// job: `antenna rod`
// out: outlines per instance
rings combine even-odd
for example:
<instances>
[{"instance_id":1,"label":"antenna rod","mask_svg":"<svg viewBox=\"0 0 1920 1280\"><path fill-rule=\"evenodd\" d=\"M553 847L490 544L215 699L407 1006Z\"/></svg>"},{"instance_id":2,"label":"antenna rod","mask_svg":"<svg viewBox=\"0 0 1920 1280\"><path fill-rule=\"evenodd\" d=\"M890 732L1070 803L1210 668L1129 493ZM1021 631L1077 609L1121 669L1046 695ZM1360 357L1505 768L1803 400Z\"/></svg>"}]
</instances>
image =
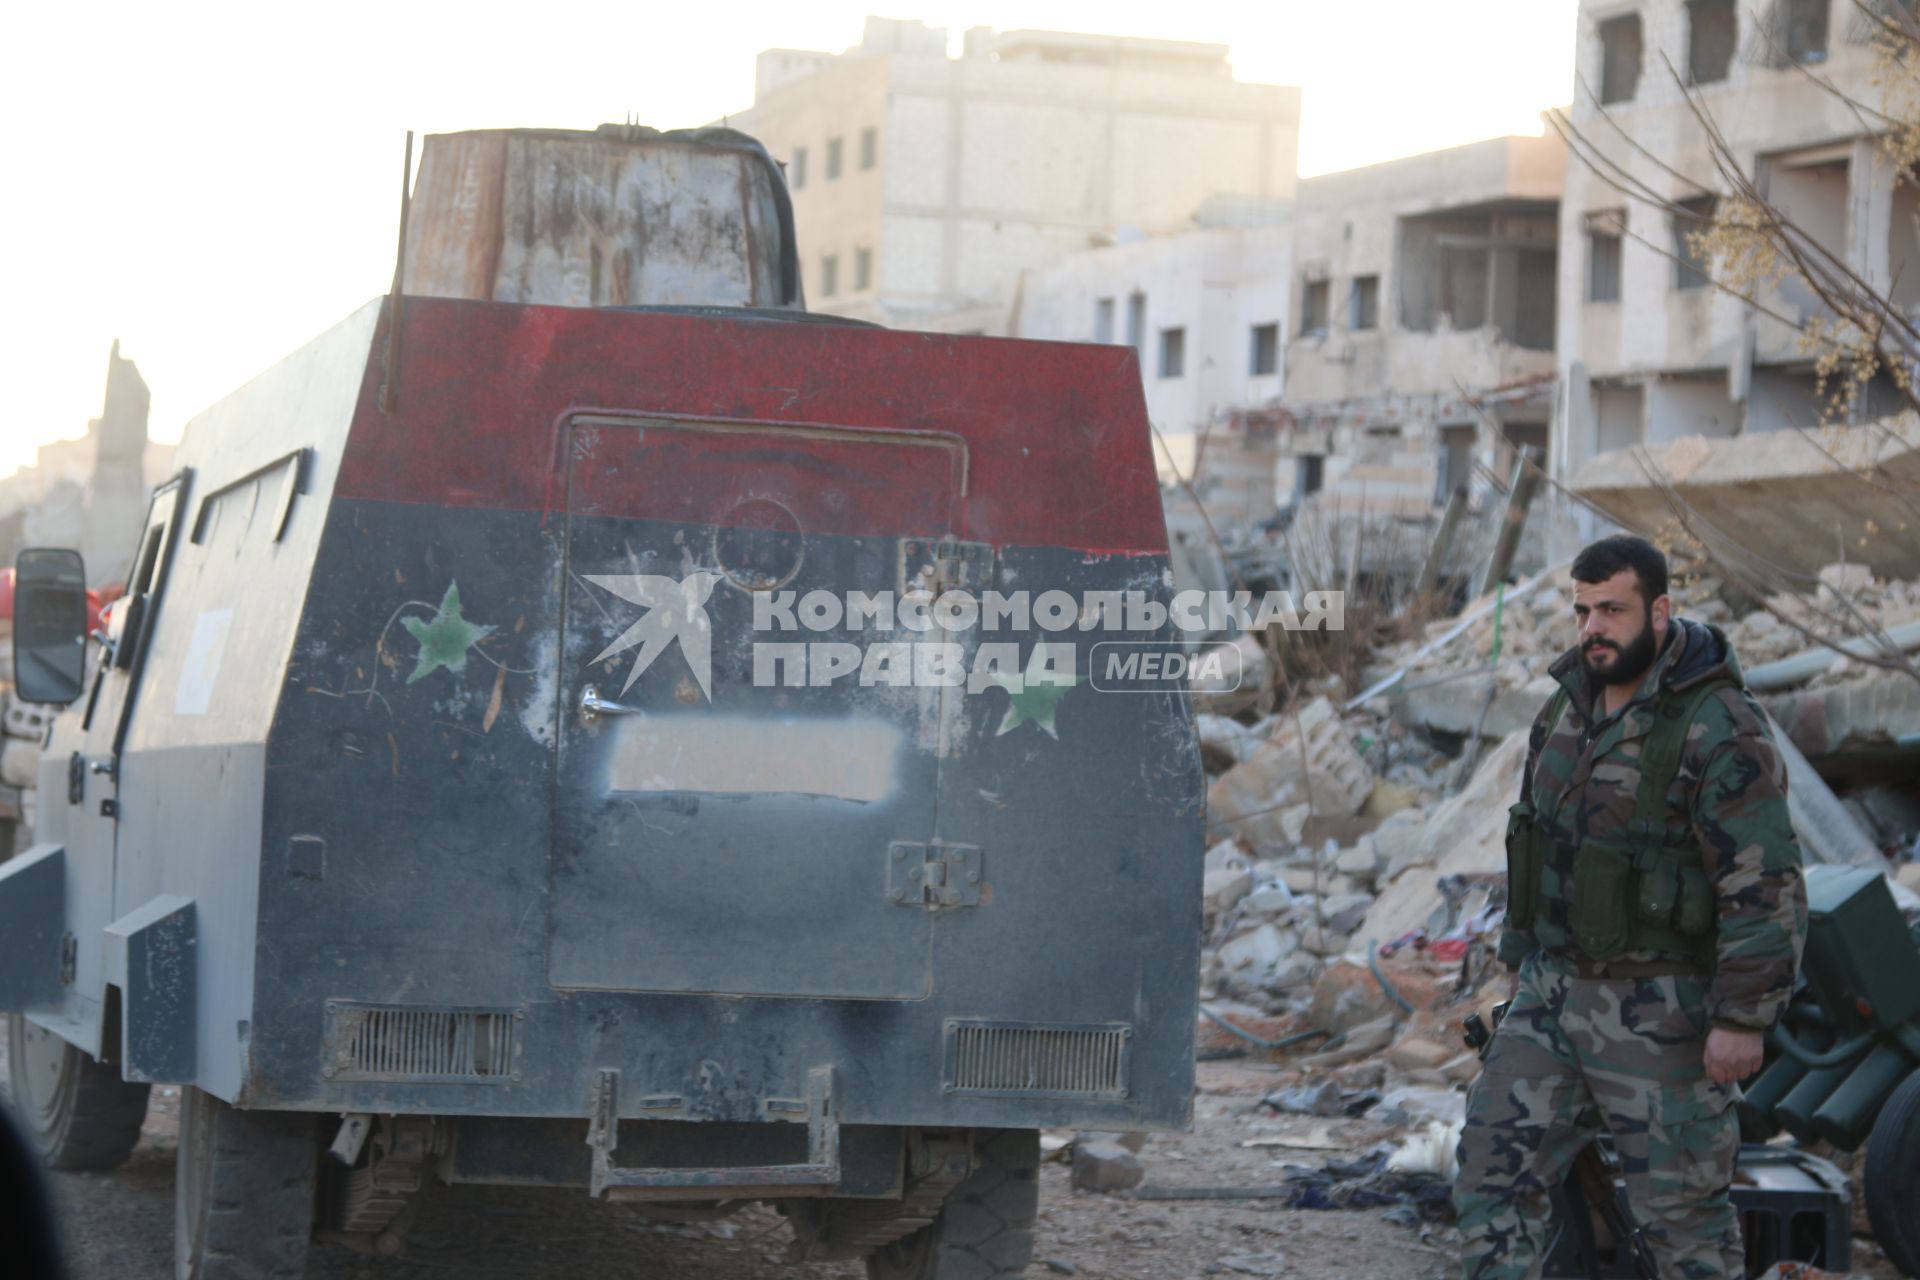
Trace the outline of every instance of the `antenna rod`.
<instances>
[{"instance_id":1,"label":"antenna rod","mask_svg":"<svg viewBox=\"0 0 1920 1280\"><path fill-rule=\"evenodd\" d=\"M397 402L404 297L402 291L403 286L409 213L413 139L413 130L406 133L397 254L388 310L388 339L381 387L379 394L379 407L382 413L391 414Z\"/></svg>"}]
</instances>

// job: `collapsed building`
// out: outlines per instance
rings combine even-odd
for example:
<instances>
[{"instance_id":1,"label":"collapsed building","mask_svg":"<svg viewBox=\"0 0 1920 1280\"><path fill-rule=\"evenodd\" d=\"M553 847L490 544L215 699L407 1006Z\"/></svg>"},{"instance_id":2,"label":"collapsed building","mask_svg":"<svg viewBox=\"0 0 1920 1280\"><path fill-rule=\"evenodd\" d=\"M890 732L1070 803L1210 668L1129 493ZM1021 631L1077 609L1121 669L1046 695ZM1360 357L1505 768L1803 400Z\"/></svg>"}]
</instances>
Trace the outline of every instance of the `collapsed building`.
<instances>
[{"instance_id":1,"label":"collapsed building","mask_svg":"<svg viewBox=\"0 0 1920 1280\"><path fill-rule=\"evenodd\" d=\"M1296 324L1286 348L1285 429L1280 433L1281 491L1297 501L1320 492L1322 504L1365 505L1374 512L1425 512L1471 480L1476 460L1504 476L1515 448L1546 451L1554 360L1557 210L1566 157L1558 139L1512 136L1303 181L1295 223Z\"/></svg>"},{"instance_id":2,"label":"collapsed building","mask_svg":"<svg viewBox=\"0 0 1920 1280\"><path fill-rule=\"evenodd\" d=\"M1894 162L1855 103L1880 103L1884 87L1873 22L1860 7L1828 0L1788 0L1756 5L1724 0L1650 0L1632 7L1586 0L1580 5L1576 96L1567 114L1569 130L1595 163L1569 163L1560 220L1558 369L1565 388L1555 452L1568 475L1597 454L1693 436L1724 438L1819 425L1827 402L1813 353L1802 340L1803 327L1822 313L1818 298L1791 272L1758 288L1754 304L1713 286L1695 233L1726 194L1710 148L1707 120L1761 192L1817 246L1902 307L1920 303L1920 192L1897 181ZM1884 370L1845 411L1847 421L1869 422L1903 402Z\"/></svg>"}]
</instances>

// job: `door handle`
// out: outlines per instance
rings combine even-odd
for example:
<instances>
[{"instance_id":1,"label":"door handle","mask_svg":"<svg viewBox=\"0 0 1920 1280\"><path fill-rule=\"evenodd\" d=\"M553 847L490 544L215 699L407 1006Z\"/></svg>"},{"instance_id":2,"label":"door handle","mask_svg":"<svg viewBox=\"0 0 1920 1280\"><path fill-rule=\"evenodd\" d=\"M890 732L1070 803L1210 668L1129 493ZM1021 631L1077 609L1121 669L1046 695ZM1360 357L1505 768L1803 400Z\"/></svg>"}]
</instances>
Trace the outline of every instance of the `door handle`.
<instances>
[{"instance_id":1,"label":"door handle","mask_svg":"<svg viewBox=\"0 0 1920 1280\"><path fill-rule=\"evenodd\" d=\"M578 708L582 723L593 724L602 716L640 715L644 713L643 709L601 699L595 684L587 684L582 690Z\"/></svg>"}]
</instances>

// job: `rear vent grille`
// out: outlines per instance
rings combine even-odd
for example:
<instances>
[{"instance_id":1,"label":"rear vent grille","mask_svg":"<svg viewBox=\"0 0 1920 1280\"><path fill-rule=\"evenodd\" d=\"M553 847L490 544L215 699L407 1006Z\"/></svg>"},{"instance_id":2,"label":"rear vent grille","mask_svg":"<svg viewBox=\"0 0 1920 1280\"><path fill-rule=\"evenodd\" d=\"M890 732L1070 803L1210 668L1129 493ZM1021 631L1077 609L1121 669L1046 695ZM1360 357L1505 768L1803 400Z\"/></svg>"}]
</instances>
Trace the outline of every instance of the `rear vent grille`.
<instances>
[{"instance_id":1,"label":"rear vent grille","mask_svg":"<svg viewBox=\"0 0 1920 1280\"><path fill-rule=\"evenodd\" d=\"M512 1078L516 1048L514 1013L404 1007L336 1006L331 1011L326 1059L332 1079L396 1081L435 1080L500 1083Z\"/></svg>"},{"instance_id":2,"label":"rear vent grille","mask_svg":"<svg viewBox=\"0 0 1920 1280\"><path fill-rule=\"evenodd\" d=\"M952 1092L983 1095L1125 1098L1131 1028L1121 1024L1094 1026L1068 1026L986 1022L948 1022L946 1083Z\"/></svg>"}]
</instances>

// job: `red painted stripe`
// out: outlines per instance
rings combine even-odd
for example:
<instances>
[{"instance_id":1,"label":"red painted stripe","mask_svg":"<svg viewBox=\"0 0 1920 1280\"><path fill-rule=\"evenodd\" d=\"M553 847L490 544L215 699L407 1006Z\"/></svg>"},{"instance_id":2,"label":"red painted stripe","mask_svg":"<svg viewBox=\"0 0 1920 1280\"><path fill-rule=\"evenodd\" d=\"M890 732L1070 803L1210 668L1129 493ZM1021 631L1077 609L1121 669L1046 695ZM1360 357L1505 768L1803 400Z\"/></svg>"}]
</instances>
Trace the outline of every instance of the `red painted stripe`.
<instances>
[{"instance_id":1,"label":"red painted stripe","mask_svg":"<svg viewBox=\"0 0 1920 1280\"><path fill-rule=\"evenodd\" d=\"M726 522L729 510L750 526L766 518L755 497L777 499L810 532L925 536L938 533L993 543L1076 547L1118 554L1165 553L1166 536L1137 366L1130 348L946 336L853 327L410 298L406 303L397 408L390 417L377 409L386 322L377 336L335 492L346 499L560 512L568 506L607 515ZM768 424L761 432L566 427L582 412L712 424Z\"/></svg>"}]
</instances>

